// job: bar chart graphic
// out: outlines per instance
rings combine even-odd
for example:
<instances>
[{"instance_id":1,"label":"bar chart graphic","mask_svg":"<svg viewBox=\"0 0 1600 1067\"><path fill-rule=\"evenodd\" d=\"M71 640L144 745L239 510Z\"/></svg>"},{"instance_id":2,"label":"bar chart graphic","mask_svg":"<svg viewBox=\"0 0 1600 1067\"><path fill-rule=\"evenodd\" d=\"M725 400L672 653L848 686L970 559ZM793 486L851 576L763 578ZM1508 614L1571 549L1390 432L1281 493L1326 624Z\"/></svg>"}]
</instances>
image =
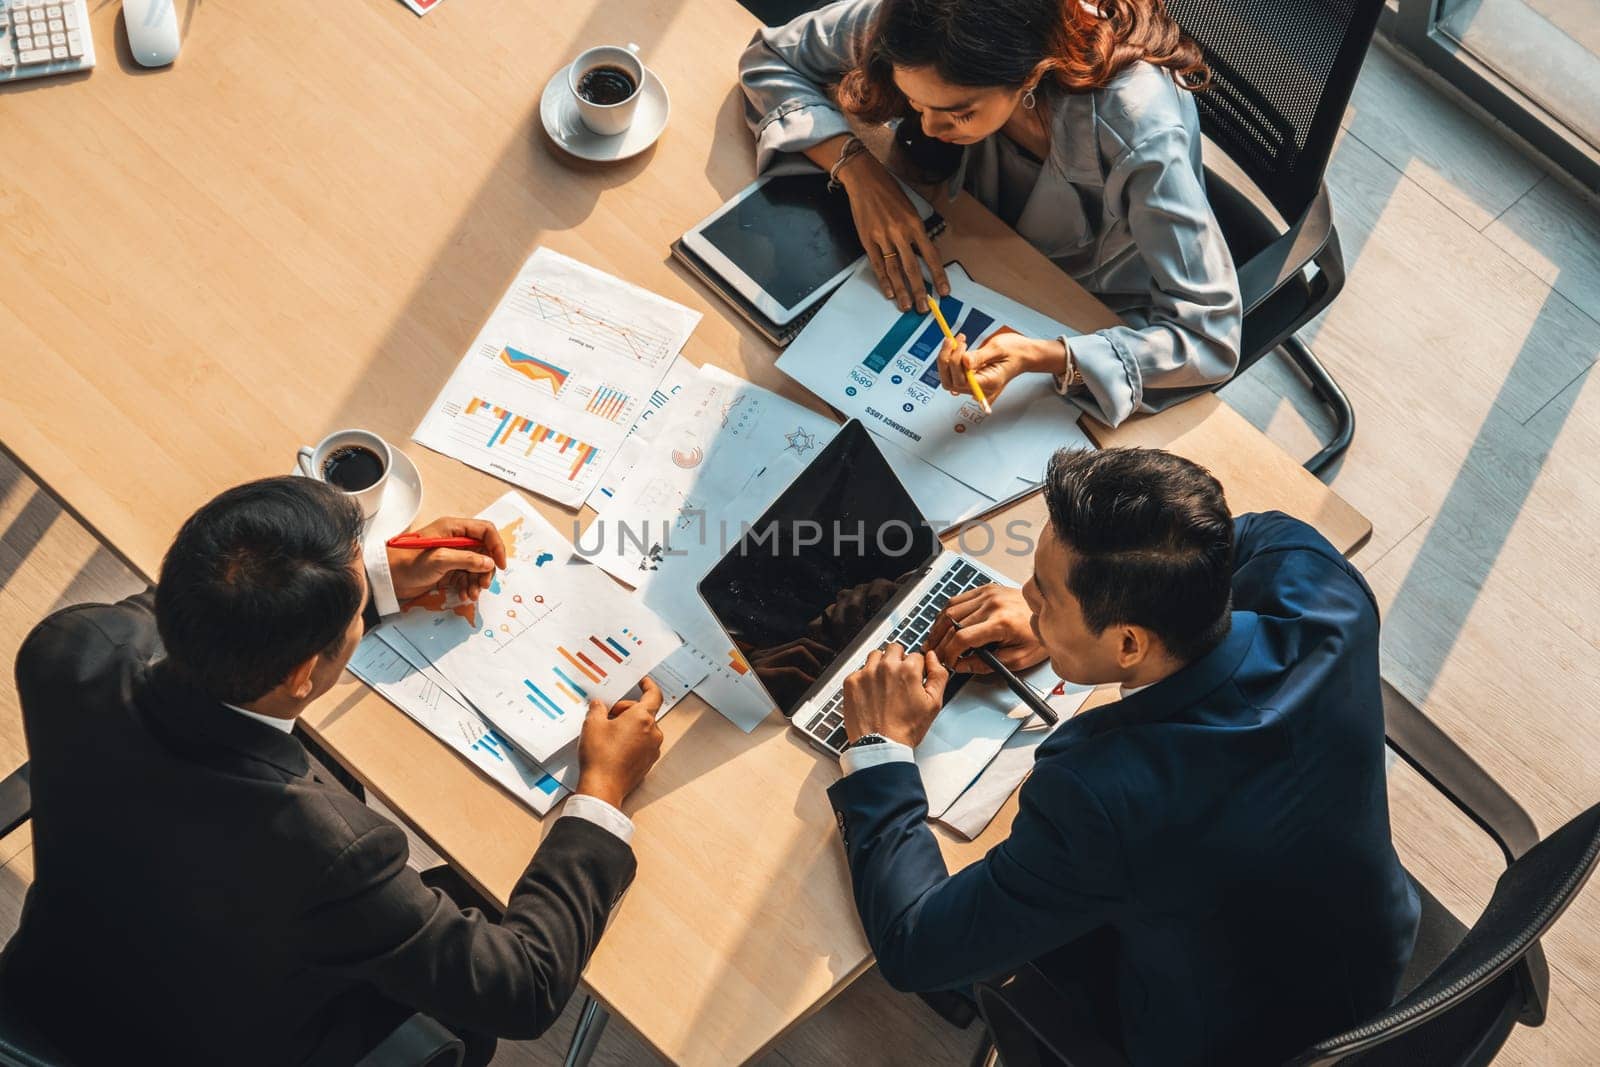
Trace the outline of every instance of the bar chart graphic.
<instances>
[{"instance_id":1,"label":"bar chart graphic","mask_svg":"<svg viewBox=\"0 0 1600 1067\"><path fill-rule=\"evenodd\" d=\"M612 422L619 422L627 410L631 398L628 394L609 386L600 386L594 392L583 410L595 414Z\"/></svg>"},{"instance_id":2,"label":"bar chart graphic","mask_svg":"<svg viewBox=\"0 0 1600 1067\"><path fill-rule=\"evenodd\" d=\"M552 396L560 396L571 375L570 371L551 362L507 345L500 348L498 356L500 362L537 385L548 387L551 391Z\"/></svg>"},{"instance_id":3,"label":"bar chart graphic","mask_svg":"<svg viewBox=\"0 0 1600 1067\"><path fill-rule=\"evenodd\" d=\"M575 710L580 713L586 708L591 689L603 685L613 670L627 661L642 641L630 628L623 628L615 635L588 634L584 641L555 645L556 661L549 665L547 674L523 679L526 700L552 721L559 721Z\"/></svg>"},{"instance_id":4,"label":"bar chart graphic","mask_svg":"<svg viewBox=\"0 0 1600 1067\"><path fill-rule=\"evenodd\" d=\"M599 450L592 445L474 395L461 412L467 418L459 431L468 441L491 453L504 453L509 460L535 461L541 468L536 473L546 476L558 476L569 482L576 482L598 455Z\"/></svg>"},{"instance_id":5,"label":"bar chart graphic","mask_svg":"<svg viewBox=\"0 0 1600 1067\"><path fill-rule=\"evenodd\" d=\"M901 352L915 364L924 365L918 380L922 385L937 390L940 382L937 354L942 346L943 333L930 314L924 315L913 310L901 314L862 359L862 367L876 375L882 373ZM994 316L978 307L968 307L960 299L950 296L940 299L940 308L955 334L964 336L969 346L975 348L991 336L1013 331L1004 325L990 333L995 323Z\"/></svg>"}]
</instances>

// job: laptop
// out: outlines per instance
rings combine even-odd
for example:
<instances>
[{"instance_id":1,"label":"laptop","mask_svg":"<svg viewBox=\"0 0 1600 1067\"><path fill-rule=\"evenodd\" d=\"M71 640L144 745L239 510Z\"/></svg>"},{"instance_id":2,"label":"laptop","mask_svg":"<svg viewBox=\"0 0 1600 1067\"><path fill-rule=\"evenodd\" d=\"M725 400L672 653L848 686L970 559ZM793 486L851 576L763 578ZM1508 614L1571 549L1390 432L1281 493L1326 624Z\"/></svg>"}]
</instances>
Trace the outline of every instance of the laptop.
<instances>
[{"instance_id":1,"label":"laptop","mask_svg":"<svg viewBox=\"0 0 1600 1067\"><path fill-rule=\"evenodd\" d=\"M867 430L858 420L849 421L697 585L702 598L747 662L759 684L796 729L817 746L836 756L845 746L842 684L872 650L898 640L910 652L921 652L934 621L951 597L1000 579L973 560L944 549ZM956 674L946 690L946 704L969 676Z\"/></svg>"}]
</instances>

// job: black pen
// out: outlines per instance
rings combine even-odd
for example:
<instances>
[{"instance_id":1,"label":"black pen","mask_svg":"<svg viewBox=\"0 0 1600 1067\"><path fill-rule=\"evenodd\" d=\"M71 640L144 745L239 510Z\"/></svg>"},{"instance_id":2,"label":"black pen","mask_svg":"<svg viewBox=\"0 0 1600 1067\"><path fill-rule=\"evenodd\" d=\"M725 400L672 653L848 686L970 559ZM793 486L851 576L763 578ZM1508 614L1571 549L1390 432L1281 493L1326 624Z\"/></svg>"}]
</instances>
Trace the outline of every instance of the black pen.
<instances>
[{"instance_id":1,"label":"black pen","mask_svg":"<svg viewBox=\"0 0 1600 1067\"><path fill-rule=\"evenodd\" d=\"M972 650L968 654L977 655L1033 713L1039 715L1048 725L1055 726L1059 721L1059 716L1036 691L1001 662L994 653L993 646L983 646ZM962 625L953 618L949 621L953 629L960 630Z\"/></svg>"},{"instance_id":2,"label":"black pen","mask_svg":"<svg viewBox=\"0 0 1600 1067\"><path fill-rule=\"evenodd\" d=\"M971 654L978 656L998 676L1017 697L1048 724L1054 726L1060 721L1057 712L1027 683L999 661L991 648L985 646L973 650Z\"/></svg>"}]
</instances>

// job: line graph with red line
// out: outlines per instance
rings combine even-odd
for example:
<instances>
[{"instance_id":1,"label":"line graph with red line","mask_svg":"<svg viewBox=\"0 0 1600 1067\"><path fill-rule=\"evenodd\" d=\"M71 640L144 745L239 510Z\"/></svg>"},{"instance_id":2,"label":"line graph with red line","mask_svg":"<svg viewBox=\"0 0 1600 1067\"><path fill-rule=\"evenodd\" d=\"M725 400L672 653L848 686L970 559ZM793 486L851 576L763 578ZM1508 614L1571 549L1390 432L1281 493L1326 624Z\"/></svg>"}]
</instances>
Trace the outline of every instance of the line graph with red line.
<instances>
[{"instance_id":1,"label":"line graph with red line","mask_svg":"<svg viewBox=\"0 0 1600 1067\"><path fill-rule=\"evenodd\" d=\"M591 302L544 281L534 281L519 296L519 310L563 330L576 339L650 366L660 365L674 355L673 338L662 332L621 322Z\"/></svg>"}]
</instances>

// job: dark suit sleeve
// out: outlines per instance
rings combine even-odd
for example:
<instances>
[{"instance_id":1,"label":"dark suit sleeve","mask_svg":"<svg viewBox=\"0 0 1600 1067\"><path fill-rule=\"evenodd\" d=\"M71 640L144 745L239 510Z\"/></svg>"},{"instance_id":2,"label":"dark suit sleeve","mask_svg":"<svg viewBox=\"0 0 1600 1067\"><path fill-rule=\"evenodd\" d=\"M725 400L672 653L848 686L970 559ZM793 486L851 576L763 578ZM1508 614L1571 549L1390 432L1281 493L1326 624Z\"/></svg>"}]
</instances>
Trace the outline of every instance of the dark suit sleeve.
<instances>
[{"instance_id":1,"label":"dark suit sleeve","mask_svg":"<svg viewBox=\"0 0 1600 1067\"><path fill-rule=\"evenodd\" d=\"M1041 762L1024 786L1010 836L981 860L951 877L928 825L925 793L915 764L890 762L847 775L828 790L845 842L857 906L864 929L886 981L901 991L926 991L961 986L1009 971L1102 925L1126 893L1124 866L1116 838L1101 806L1071 771Z\"/></svg>"},{"instance_id":2,"label":"dark suit sleeve","mask_svg":"<svg viewBox=\"0 0 1600 1067\"><path fill-rule=\"evenodd\" d=\"M159 646L154 624L155 586L149 587L114 604L80 604L64 608L39 622L19 646L15 667L18 684L37 684L45 671L53 666L73 662L81 656L85 634L95 632L109 643L131 645L139 655L150 655ZM79 629L84 626L93 627L92 632Z\"/></svg>"},{"instance_id":3,"label":"dark suit sleeve","mask_svg":"<svg viewBox=\"0 0 1600 1067\"><path fill-rule=\"evenodd\" d=\"M631 848L611 833L581 818L559 818L519 880L502 921L497 924L474 909L462 910L439 891L428 888L405 862L408 850L403 833L391 824L371 829L352 842L327 871L300 923L301 950L310 961L371 982L382 994L452 1026L501 1037L536 1038L558 1018L598 942L610 913L637 868Z\"/></svg>"},{"instance_id":4,"label":"dark suit sleeve","mask_svg":"<svg viewBox=\"0 0 1600 1067\"><path fill-rule=\"evenodd\" d=\"M1362 602L1376 618L1377 604L1363 576L1320 533L1302 521L1277 511L1240 515L1235 521L1233 608L1274 617L1294 617L1302 606L1297 603L1311 584L1342 599Z\"/></svg>"}]
</instances>

